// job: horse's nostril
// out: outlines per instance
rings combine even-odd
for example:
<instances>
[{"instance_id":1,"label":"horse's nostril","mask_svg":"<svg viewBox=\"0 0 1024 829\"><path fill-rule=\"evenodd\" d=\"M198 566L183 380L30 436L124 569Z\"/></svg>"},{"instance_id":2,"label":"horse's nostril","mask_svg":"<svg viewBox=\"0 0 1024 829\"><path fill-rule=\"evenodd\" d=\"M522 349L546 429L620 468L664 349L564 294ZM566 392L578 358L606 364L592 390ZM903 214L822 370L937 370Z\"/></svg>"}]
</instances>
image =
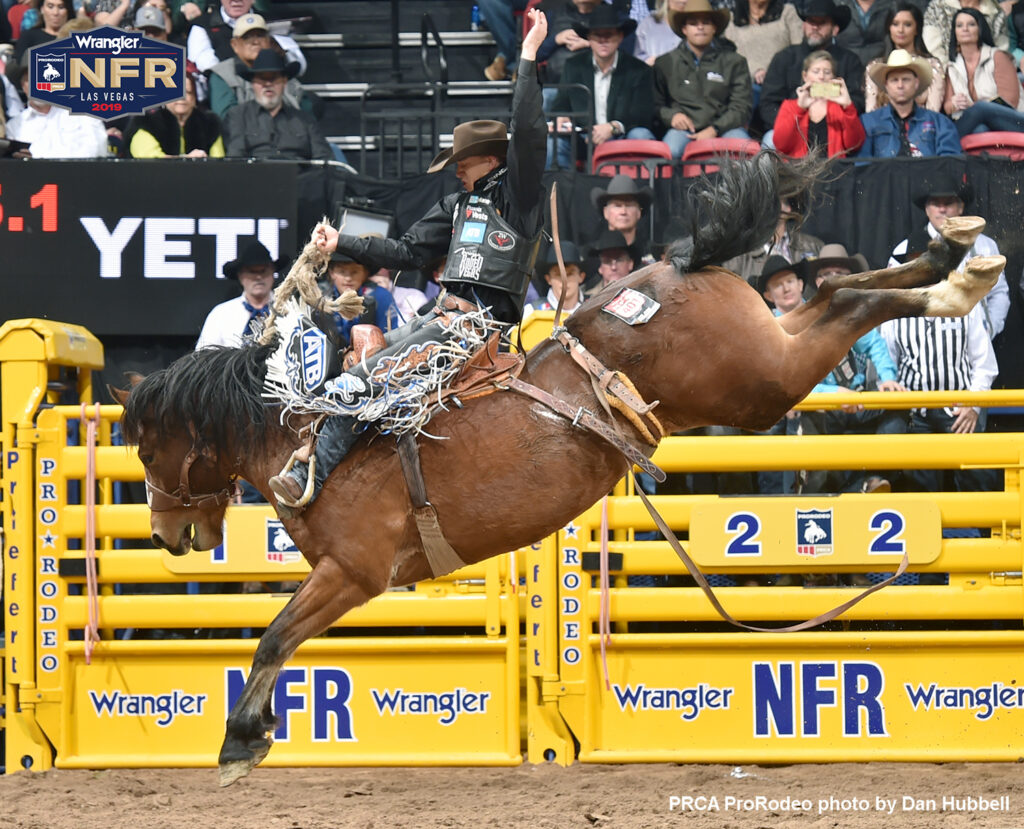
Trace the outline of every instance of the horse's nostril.
<instances>
[{"instance_id":1,"label":"horse's nostril","mask_svg":"<svg viewBox=\"0 0 1024 829\"><path fill-rule=\"evenodd\" d=\"M152 533L151 540L154 545L159 548L166 549L167 547L161 536L157 533Z\"/></svg>"}]
</instances>

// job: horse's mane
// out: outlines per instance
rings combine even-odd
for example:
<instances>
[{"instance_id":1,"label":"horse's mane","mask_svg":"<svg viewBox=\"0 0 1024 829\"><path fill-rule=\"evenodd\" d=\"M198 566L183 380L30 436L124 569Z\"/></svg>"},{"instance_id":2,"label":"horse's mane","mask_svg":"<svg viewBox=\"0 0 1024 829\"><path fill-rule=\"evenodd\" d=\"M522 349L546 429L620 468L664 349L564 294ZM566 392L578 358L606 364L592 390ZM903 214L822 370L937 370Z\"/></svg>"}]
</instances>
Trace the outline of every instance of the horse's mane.
<instances>
[{"instance_id":1,"label":"horse's mane","mask_svg":"<svg viewBox=\"0 0 1024 829\"><path fill-rule=\"evenodd\" d=\"M123 424L126 440L136 442L143 418L155 420L160 431L176 431L192 423L201 442L221 447L231 444L243 453L254 448L264 434L272 411L261 395L267 359L277 346L276 340L266 345L246 345L239 348L218 347L204 348L181 357L169 366L146 377L133 388L125 406Z\"/></svg>"},{"instance_id":2,"label":"horse's mane","mask_svg":"<svg viewBox=\"0 0 1024 829\"><path fill-rule=\"evenodd\" d=\"M700 185L689 192L690 236L673 243L668 250L668 258L681 273L698 270L709 265L718 265L735 256L757 249L772 237L778 220L780 198L799 199L806 196L814 185L821 180L829 165L829 161L814 153L800 160L783 160L774 152L762 151L753 160L724 162L714 178L702 178Z\"/></svg>"}]
</instances>

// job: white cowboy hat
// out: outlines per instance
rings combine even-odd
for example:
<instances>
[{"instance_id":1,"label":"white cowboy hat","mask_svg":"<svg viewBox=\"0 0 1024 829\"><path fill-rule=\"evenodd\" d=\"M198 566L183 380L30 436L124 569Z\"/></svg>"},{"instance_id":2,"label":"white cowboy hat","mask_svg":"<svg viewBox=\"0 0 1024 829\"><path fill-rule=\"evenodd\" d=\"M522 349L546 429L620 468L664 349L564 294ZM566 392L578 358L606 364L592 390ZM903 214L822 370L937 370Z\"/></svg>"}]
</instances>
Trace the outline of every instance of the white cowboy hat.
<instances>
[{"instance_id":1,"label":"white cowboy hat","mask_svg":"<svg viewBox=\"0 0 1024 829\"><path fill-rule=\"evenodd\" d=\"M912 55L904 49L895 49L890 54L886 62L879 62L868 68L869 77L879 88L884 89L887 76L891 71L900 70L909 70L916 74L920 82L920 90L929 86L932 80L932 70L930 64L923 58Z\"/></svg>"}]
</instances>

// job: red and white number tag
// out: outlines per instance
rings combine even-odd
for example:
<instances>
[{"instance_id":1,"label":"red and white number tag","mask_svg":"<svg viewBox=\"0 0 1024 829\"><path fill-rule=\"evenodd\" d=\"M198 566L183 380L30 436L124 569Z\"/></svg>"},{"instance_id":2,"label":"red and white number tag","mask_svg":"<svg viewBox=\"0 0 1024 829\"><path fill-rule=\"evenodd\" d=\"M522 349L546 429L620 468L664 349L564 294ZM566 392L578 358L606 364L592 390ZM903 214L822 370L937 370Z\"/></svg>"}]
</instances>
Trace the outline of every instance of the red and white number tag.
<instances>
[{"instance_id":1,"label":"red and white number tag","mask_svg":"<svg viewBox=\"0 0 1024 829\"><path fill-rule=\"evenodd\" d=\"M631 325L646 324L661 307L658 302L644 294L629 288L623 288L613 299L604 305L601 309Z\"/></svg>"}]
</instances>

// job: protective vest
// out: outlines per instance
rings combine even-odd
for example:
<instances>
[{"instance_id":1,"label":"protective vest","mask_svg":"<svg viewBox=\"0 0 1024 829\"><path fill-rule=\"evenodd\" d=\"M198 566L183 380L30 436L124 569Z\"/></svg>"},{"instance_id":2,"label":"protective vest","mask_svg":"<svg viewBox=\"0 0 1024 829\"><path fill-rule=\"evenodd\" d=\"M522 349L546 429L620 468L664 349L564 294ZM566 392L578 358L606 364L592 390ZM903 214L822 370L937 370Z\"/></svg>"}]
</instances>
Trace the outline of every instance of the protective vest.
<instances>
[{"instance_id":1,"label":"protective vest","mask_svg":"<svg viewBox=\"0 0 1024 829\"><path fill-rule=\"evenodd\" d=\"M458 282L490 287L503 291L516 298L523 297L533 269L540 236L532 240L519 233L503 219L490 198L482 194L466 193L458 202L453 218L453 236L444 272L441 277L442 284Z\"/></svg>"}]
</instances>

